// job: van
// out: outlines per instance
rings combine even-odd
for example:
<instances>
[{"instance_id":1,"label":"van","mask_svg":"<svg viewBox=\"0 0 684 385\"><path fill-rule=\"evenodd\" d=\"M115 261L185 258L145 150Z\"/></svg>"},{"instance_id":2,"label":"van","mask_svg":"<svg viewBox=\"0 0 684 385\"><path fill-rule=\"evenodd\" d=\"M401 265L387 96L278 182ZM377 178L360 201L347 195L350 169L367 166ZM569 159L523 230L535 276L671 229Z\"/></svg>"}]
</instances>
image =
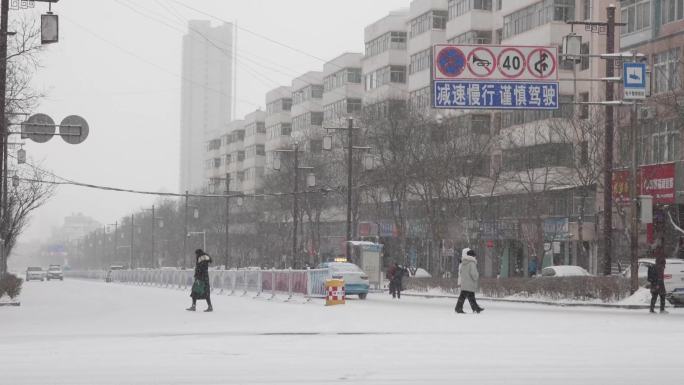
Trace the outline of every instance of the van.
<instances>
[{"instance_id":1,"label":"van","mask_svg":"<svg viewBox=\"0 0 684 385\"><path fill-rule=\"evenodd\" d=\"M684 259L671 258L667 258L666 261L664 276L665 289L668 297L673 304L680 303L684 306ZM655 264L655 258L643 258L638 260L638 276L640 280L645 280L647 277L648 266ZM628 278L631 276L630 268L627 268L622 275Z\"/></svg>"}]
</instances>

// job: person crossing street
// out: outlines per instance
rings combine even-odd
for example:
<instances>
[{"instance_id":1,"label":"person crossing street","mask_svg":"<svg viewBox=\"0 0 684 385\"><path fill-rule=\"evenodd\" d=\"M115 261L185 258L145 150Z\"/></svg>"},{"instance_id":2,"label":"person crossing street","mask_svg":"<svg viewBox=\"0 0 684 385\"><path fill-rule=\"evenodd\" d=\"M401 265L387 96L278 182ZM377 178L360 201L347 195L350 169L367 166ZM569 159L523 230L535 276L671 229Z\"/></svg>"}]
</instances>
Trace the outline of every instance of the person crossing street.
<instances>
[{"instance_id":1,"label":"person crossing street","mask_svg":"<svg viewBox=\"0 0 684 385\"><path fill-rule=\"evenodd\" d=\"M477 304L475 297L475 293L478 289L479 283L479 273L477 269L477 262L474 250L465 247L462 251L462 257L459 269L458 283L461 290L455 309L456 313L465 313L462 308L467 297L473 312L479 313L485 310Z\"/></svg>"}]
</instances>

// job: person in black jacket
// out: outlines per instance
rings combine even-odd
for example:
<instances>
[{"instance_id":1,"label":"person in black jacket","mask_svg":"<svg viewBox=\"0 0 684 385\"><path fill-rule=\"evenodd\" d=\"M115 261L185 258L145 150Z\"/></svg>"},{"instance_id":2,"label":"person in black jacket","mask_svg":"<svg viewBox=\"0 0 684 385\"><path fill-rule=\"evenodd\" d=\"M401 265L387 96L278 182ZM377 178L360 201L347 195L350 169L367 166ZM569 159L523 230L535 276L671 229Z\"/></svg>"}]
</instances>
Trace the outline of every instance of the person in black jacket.
<instances>
[{"instance_id":1,"label":"person in black jacket","mask_svg":"<svg viewBox=\"0 0 684 385\"><path fill-rule=\"evenodd\" d=\"M667 313L665 309L665 299L666 293L664 281L664 276L665 264L659 261L657 261L655 265L649 265L648 270L647 279L650 285L650 290L652 295L650 303L650 313L655 313L655 305L659 296L660 298L660 313Z\"/></svg>"},{"instance_id":2,"label":"person in black jacket","mask_svg":"<svg viewBox=\"0 0 684 385\"><path fill-rule=\"evenodd\" d=\"M205 253L202 249L198 249L195 251L196 257L196 264L194 276L195 281L193 284L190 296L192 299L192 306L186 309L189 311L196 311L196 302L198 299L202 299L206 300L208 306L205 312L212 312L213 309L210 297L210 282L208 269L209 265L212 261L209 255Z\"/></svg>"}]
</instances>

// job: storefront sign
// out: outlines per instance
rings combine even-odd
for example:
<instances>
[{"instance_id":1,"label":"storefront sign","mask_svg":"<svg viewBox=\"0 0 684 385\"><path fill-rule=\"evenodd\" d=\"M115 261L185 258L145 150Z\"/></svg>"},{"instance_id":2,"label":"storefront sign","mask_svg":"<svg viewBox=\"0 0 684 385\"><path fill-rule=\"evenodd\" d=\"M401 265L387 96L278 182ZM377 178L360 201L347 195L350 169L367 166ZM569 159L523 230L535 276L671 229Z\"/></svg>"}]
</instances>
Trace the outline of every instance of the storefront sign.
<instances>
[{"instance_id":1,"label":"storefront sign","mask_svg":"<svg viewBox=\"0 0 684 385\"><path fill-rule=\"evenodd\" d=\"M569 223L568 218L550 218L544 220L543 227L544 235L544 239L550 241L561 240L569 238Z\"/></svg>"},{"instance_id":2,"label":"storefront sign","mask_svg":"<svg viewBox=\"0 0 684 385\"><path fill-rule=\"evenodd\" d=\"M675 163L667 163L665 164L650 165L640 167L637 177L637 183L639 187L639 195L649 195L653 197L653 204L673 204L675 201ZM630 170L613 171L613 198L616 203L621 204L630 204Z\"/></svg>"}]
</instances>

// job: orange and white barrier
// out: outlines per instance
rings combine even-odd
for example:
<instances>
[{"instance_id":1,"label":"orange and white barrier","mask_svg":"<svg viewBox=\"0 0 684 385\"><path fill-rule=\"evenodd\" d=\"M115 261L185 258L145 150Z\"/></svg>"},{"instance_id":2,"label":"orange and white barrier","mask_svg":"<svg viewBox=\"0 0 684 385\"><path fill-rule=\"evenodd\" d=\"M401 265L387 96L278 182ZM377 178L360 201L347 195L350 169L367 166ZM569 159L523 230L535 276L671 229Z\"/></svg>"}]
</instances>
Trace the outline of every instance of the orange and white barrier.
<instances>
[{"instance_id":1,"label":"orange and white barrier","mask_svg":"<svg viewBox=\"0 0 684 385\"><path fill-rule=\"evenodd\" d=\"M334 305L345 304L345 292L344 281L339 279L331 279L325 281L326 295L326 306Z\"/></svg>"}]
</instances>

